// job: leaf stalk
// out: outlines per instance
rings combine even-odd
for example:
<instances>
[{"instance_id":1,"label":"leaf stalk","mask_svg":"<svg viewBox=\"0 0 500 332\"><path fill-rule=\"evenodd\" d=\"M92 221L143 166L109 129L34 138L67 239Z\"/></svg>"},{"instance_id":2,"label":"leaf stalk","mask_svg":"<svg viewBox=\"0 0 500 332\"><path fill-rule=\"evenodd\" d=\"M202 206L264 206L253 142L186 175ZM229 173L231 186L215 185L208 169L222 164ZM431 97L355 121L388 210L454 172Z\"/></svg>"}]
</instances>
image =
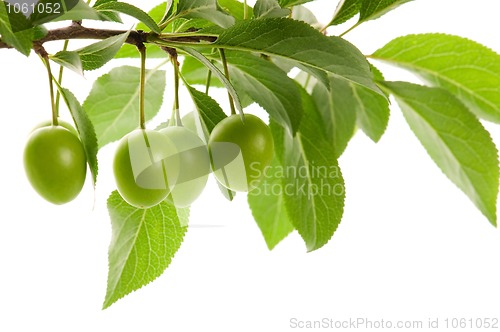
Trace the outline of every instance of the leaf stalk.
<instances>
[{"instance_id":1,"label":"leaf stalk","mask_svg":"<svg viewBox=\"0 0 500 332\"><path fill-rule=\"evenodd\" d=\"M137 46L140 53L141 60L140 75L140 113L139 117L140 127L141 129L145 129L145 80L146 68L145 70L146 62L146 47L143 45L145 44L141 44Z\"/></svg>"},{"instance_id":2,"label":"leaf stalk","mask_svg":"<svg viewBox=\"0 0 500 332\"><path fill-rule=\"evenodd\" d=\"M39 53L45 65L47 71L49 82L49 89L51 105L52 113L52 125L57 126L58 124L58 113L56 108L54 95L53 80L53 76L51 71L50 62L48 55L46 52L42 52L44 53Z\"/></svg>"},{"instance_id":3,"label":"leaf stalk","mask_svg":"<svg viewBox=\"0 0 500 332\"><path fill-rule=\"evenodd\" d=\"M225 51L221 48L220 47L219 51L224 70L224 73L229 82L230 81L230 77L229 70L226 57L225 55ZM235 107L234 105L234 101L230 93L228 91L228 97L231 111L231 115L235 115L236 113Z\"/></svg>"}]
</instances>

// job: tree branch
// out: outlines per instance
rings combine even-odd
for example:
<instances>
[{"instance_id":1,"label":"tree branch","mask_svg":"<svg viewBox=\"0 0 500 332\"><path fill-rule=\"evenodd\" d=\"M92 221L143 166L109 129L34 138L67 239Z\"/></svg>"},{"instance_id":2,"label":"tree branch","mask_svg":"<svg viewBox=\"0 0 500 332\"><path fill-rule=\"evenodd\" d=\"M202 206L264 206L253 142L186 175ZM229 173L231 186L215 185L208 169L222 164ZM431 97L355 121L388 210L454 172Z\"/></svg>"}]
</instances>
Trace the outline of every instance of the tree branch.
<instances>
[{"instance_id":1,"label":"tree branch","mask_svg":"<svg viewBox=\"0 0 500 332\"><path fill-rule=\"evenodd\" d=\"M99 29L83 27L80 22L74 22L69 26L67 27L50 30L45 37L33 42L35 50L45 43L48 42L61 40L80 39L94 39L101 40L128 32L125 30L117 30ZM158 36L157 34L144 32L140 30L130 30L126 43L137 46L146 43L150 43L149 38L151 36ZM166 41L185 42L195 42L206 41L213 42L217 38L209 36L174 36L161 38ZM0 49L11 48L11 46L0 40Z\"/></svg>"},{"instance_id":2,"label":"tree branch","mask_svg":"<svg viewBox=\"0 0 500 332\"><path fill-rule=\"evenodd\" d=\"M84 27L78 23L74 23L68 27L50 30L46 36L39 40L35 43L43 44L52 41L72 39L104 39L126 33L126 30L111 30L88 28ZM125 42L136 46L147 41L148 34L141 31L130 31L129 36Z\"/></svg>"}]
</instances>

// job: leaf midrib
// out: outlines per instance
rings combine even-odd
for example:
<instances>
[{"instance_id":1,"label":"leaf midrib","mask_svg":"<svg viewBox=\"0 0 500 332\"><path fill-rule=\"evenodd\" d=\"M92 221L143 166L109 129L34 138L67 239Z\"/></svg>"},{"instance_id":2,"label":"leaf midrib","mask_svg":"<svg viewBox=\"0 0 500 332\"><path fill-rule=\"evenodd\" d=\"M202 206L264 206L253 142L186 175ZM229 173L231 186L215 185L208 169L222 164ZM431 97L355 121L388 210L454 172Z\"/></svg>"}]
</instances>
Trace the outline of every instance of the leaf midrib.
<instances>
[{"instance_id":1,"label":"leaf midrib","mask_svg":"<svg viewBox=\"0 0 500 332\"><path fill-rule=\"evenodd\" d=\"M307 172L307 181L310 187L312 185L312 181L311 179L309 167L309 163L306 157L307 156L302 142L302 135L299 131L296 136L297 136L298 145L302 156L302 158L305 164ZM313 225L314 244L315 245L310 248L308 244L308 249L311 249L315 248L317 243L317 229L316 225L317 217L316 207L316 203L314 199L311 199L310 201L312 205L313 215L314 220Z\"/></svg>"},{"instance_id":2,"label":"leaf midrib","mask_svg":"<svg viewBox=\"0 0 500 332\"><path fill-rule=\"evenodd\" d=\"M108 38L108 40L104 40L100 42L84 47L74 51L81 56L87 56L92 55L96 53L101 53L102 51L106 51L112 48L118 46L115 44L120 44L120 48L126 39L129 33L127 32L122 34ZM99 47L92 49L92 47L96 47L97 46ZM110 43L108 42L113 41Z\"/></svg>"}]
</instances>

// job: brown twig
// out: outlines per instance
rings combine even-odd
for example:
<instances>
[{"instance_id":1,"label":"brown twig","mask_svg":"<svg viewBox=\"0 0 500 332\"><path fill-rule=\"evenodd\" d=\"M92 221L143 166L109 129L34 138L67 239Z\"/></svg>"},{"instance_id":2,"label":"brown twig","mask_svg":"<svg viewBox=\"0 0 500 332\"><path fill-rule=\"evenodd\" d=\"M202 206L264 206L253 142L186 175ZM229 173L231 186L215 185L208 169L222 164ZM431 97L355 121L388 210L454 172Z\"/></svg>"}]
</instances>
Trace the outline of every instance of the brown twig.
<instances>
[{"instance_id":1,"label":"brown twig","mask_svg":"<svg viewBox=\"0 0 500 332\"><path fill-rule=\"evenodd\" d=\"M54 29L49 31L46 36L34 42L33 47L36 52L37 45L42 45L47 42L62 40L79 39L95 39L99 40L104 39L128 32L125 30L114 30L102 29L88 28L81 25L80 22L73 22L71 25L63 28ZM150 43L149 38L151 36L159 36L153 33L147 33L140 30L132 30L129 33L126 43L137 46L144 43ZM217 38L209 36L171 36L173 37L162 36L163 41L188 42L197 42L204 41L213 42ZM0 49L11 48L11 46L0 40Z\"/></svg>"}]
</instances>

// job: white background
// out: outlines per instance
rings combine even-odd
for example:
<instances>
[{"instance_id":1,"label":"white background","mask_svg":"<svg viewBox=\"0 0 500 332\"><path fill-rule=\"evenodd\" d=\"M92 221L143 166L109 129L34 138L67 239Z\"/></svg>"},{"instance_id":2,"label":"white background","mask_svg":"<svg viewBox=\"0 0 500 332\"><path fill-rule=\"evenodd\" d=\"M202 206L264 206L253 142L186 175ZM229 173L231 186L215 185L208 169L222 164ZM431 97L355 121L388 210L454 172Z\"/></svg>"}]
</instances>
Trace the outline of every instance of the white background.
<instances>
[{"instance_id":1,"label":"white background","mask_svg":"<svg viewBox=\"0 0 500 332\"><path fill-rule=\"evenodd\" d=\"M232 204L220 196L213 181L192 208L191 226L181 248L164 274L154 282L102 311L107 275L107 250L112 231L104 202L113 188L111 160L115 145L109 145L100 151L100 175L95 204L90 180L77 200L64 206L53 206L36 195L25 178L22 161L23 147L30 129L42 120L51 118L44 67L35 55L26 58L11 50L0 50L0 109L2 128L0 135L2 181L0 191L2 213L0 219L0 331L290 331L290 318L304 320L366 318L373 320L420 320L453 318L500 317L500 231L491 226L466 197L442 175L412 134L394 102L388 130L380 142L375 145L359 131L340 160L348 189L344 218L333 239L322 249L308 254L299 236L295 232L273 251L269 252L247 206L245 195L239 194ZM500 53L500 24L497 20L500 7L498 0L419 0L408 4L376 21L365 24L345 36L368 55L395 37L409 33L442 32L473 38ZM83 101L94 79L112 67L108 64L102 71L87 73L86 79L68 73L65 83ZM329 21L337 1L320 0L310 4L323 23ZM415 80L405 72L380 65L389 80ZM170 112L172 87L170 83L161 117L166 118ZM486 122L496 143L500 145L500 128ZM185 111L192 109L184 93ZM349 24L330 32L340 34ZM136 0L138 6L152 7L153 3L145 5ZM218 95L225 104L223 90Z\"/></svg>"}]
</instances>

